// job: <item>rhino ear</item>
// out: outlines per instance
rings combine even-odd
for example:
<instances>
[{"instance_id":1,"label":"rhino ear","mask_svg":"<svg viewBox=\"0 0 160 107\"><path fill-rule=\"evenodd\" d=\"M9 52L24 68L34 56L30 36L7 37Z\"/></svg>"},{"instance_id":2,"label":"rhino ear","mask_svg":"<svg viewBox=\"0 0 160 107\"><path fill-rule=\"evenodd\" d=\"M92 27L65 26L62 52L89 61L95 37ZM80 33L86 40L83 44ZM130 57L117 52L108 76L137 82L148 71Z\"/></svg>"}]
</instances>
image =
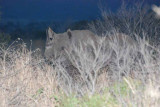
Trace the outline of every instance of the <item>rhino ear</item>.
<instances>
[{"instance_id":1,"label":"rhino ear","mask_svg":"<svg viewBox=\"0 0 160 107\"><path fill-rule=\"evenodd\" d=\"M70 40L72 38L72 34L70 29L67 30L67 34L69 37Z\"/></svg>"},{"instance_id":2,"label":"rhino ear","mask_svg":"<svg viewBox=\"0 0 160 107\"><path fill-rule=\"evenodd\" d=\"M47 34L49 38L53 37L52 38L54 37L56 33L49 27L47 33Z\"/></svg>"}]
</instances>

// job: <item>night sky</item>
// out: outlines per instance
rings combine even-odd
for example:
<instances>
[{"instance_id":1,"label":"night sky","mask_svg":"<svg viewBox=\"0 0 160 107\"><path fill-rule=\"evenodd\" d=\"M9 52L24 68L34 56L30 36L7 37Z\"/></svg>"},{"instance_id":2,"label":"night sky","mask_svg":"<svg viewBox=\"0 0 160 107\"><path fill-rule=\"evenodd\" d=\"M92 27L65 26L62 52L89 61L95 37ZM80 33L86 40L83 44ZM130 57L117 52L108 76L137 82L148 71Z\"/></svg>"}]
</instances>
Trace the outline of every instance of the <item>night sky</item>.
<instances>
[{"instance_id":1,"label":"night sky","mask_svg":"<svg viewBox=\"0 0 160 107\"><path fill-rule=\"evenodd\" d=\"M100 16L100 11L99 7L100 1L103 1L103 3L106 3L108 7L106 7L114 11L120 6L121 2L120 3L121 0L1 0L0 3L1 9L0 7L1 14L2 12L1 19L6 20L16 20L14 21L23 20L37 21L46 20L62 21L67 20L87 20L94 19ZM144 0L149 4L155 4L159 5L160 4L160 0Z\"/></svg>"}]
</instances>

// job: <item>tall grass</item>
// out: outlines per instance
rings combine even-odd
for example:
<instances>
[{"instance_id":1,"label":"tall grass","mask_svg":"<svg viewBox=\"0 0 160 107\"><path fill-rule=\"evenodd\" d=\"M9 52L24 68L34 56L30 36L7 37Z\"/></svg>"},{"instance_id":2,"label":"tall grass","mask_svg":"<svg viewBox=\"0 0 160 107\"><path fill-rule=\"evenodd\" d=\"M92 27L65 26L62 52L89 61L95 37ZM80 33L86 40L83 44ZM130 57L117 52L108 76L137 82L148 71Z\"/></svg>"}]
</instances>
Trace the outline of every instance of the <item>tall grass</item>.
<instances>
[{"instance_id":1,"label":"tall grass","mask_svg":"<svg viewBox=\"0 0 160 107\"><path fill-rule=\"evenodd\" d=\"M0 105L1 107L10 106L40 106L38 105L44 106L48 106L48 105L52 106L56 106L56 102L54 98L55 94L58 91L57 84L54 71L52 67L45 64L43 59L38 54L38 50L32 51L28 50L23 42L21 43L20 44L21 40L17 40L11 45L7 48L5 49L1 47L0 54L0 100Z\"/></svg>"},{"instance_id":2,"label":"tall grass","mask_svg":"<svg viewBox=\"0 0 160 107\"><path fill-rule=\"evenodd\" d=\"M69 72L73 72L73 69L67 69L61 64L61 60L56 61L56 66L55 68L45 62L39 54L38 56L38 50L32 51L26 49L25 44L21 43L16 44L6 49L1 48L0 79L1 88L0 89L1 94L0 98L1 104L0 106L67 106L85 106L89 107L104 106L158 106L159 104L160 93L159 92L159 63L160 61L158 48L149 45L145 39L138 38L136 47L129 48L130 46L126 43L125 47L121 47L117 43L117 37L113 38L113 41L108 43L104 42L107 38L105 37L100 38L98 46L93 44L89 46L95 46L93 52L97 55L102 55L96 59L96 57L90 57L90 52L86 49L72 45L74 49L67 53L70 57L71 61L74 66L74 72L80 72L73 76ZM105 49L107 44L109 49ZM114 52L114 57L110 54ZM70 53L74 51L74 55ZM108 59L112 56L112 60Z\"/></svg>"}]
</instances>

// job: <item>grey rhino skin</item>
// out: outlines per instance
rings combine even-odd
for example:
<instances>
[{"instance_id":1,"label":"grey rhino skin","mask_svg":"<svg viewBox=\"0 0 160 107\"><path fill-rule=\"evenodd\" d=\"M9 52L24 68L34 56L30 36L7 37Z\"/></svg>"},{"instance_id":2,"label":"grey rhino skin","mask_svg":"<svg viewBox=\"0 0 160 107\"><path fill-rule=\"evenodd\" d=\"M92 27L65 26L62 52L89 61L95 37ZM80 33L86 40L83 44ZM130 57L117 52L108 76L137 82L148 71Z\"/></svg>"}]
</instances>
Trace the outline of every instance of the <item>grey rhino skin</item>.
<instances>
[{"instance_id":1,"label":"grey rhino skin","mask_svg":"<svg viewBox=\"0 0 160 107\"><path fill-rule=\"evenodd\" d=\"M87 43L85 42L93 40L96 46L98 43L98 41L100 37L95 35L95 34L88 30L75 30L71 31L70 29L66 32L57 34L50 28L48 28L46 32L47 32L46 44L45 48L45 52L44 54L46 58L47 59L49 60L58 58L60 56L64 56L65 60L67 59L68 62L68 59L65 50L69 50L72 42L77 43L81 43L79 42ZM105 42L106 42L106 46L109 46L109 42L113 42L111 41L115 39L113 38L117 38L118 46L120 46L120 47L124 45L124 43L126 43L130 46L135 46L136 44L136 42L130 37L124 34L120 33L117 33L112 36L106 37ZM92 55L94 58L94 53Z\"/></svg>"},{"instance_id":2,"label":"grey rhino skin","mask_svg":"<svg viewBox=\"0 0 160 107\"><path fill-rule=\"evenodd\" d=\"M48 28L47 33L46 44L45 48L45 52L44 54L47 59L52 59L52 58L56 59L57 58L61 55L65 56L66 58L66 55L65 50L69 50L70 47L72 42L77 43L83 42L84 43L88 41L89 40L93 40L96 44L97 38L97 36L90 31L88 30L76 30L70 31L72 30L68 29L67 32L57 34L50 28Z\"/></svg>"}]
</instances>

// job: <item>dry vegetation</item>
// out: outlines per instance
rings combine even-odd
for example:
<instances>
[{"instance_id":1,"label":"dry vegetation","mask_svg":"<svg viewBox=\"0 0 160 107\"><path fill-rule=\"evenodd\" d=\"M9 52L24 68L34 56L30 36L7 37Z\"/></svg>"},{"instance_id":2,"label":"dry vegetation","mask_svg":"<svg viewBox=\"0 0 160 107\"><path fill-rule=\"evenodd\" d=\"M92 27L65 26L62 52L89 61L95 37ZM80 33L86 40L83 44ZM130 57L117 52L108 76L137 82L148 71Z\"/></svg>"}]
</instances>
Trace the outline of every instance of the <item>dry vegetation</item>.
<instances>
[{"instance_id":1,"label":"dry vegetation","mask_svg":"<svg viewBox=\"0 0 160 107\"><path fill-rule=\"evenodd\" d=\"M8 106L36 106L40 105L43 107L48 105L48 103L51 107L56 105L56 101L54 99L54 94L58 92L57 83L55 75L55 73L52 67L44 63L43 59L39 57L38 53L39 53L37 49L35 52L27 50L25 46L25 44L20 43L16 44L16 42L12 45L15 47L10 47L6 49L1 48L1 52L0 61L1 59L0 68L0 82L1 86L0 91L1 93L0 98L1 102L0 105L1 107ZM34 53L35 54L37 55L35 57Z\"/></svg>"},{"instance_id":2,"label":"dry vegetation","mask_svg":"<svg viewBox=\"0 0 160 107\"><path fill-rule=\"evenodd\" d=\"M44 107L52 107L56 106L73 107L77 106L88 107L97 107L112 106L119 107L123 106L150 107L158 107L160 104L160 85L159 80L160 72L160 49L158 43L154 43L147 38L149 34L155 35L155 38L159 34L156 29L154 33L147 31L141 27L138 31L133 26L130 28L130 23L125 20L126 16L122 22L126 25L116 25L121 27L126 26L131 30L127 32L129 33L124 32L129 35L135 40L137 45L131 47L124 38L122 41L124 45L120 46L118 42L119 40L115 35L120 32L123 32L124 27L123 29L117 29L113 26L114 30L113 29L109 32L108 28L112 28L107 25L115 25L113 23L109 23L107 16L104 16L106 27L102 23L98 23L102 29L106 29L107 32L103 33L103 36L110 37L111 34L114 35L112 41L105 43L105 37L100 38L97 45L95 46L92 41L88 41L93 50L92 53L96 57L91 57L90 52L81 45L75 46L73 43L72 47L72 51L68 51L67 53L73 66L67 68L63 66L63 62L62 58L53 61L55 66L49 65L43 58L40 54L39 50L32 51L27 49L24 44L22 40L18 40L14 42L9 47L5 48L5 46L1 45L0 50L0 107L5 107L9 106L14 107L18 106L21 107L25 106L33 107L37 106ZM134 24L139 23L135 20ZM72 53L74 50L74 54Z\"/></svg>"},{"instance_id":3,"label":"dry vegetation","mask_svg":"<svg viewBox=\"0 0 160 107\"><path fill-rule=\"evenodd\" d=\"M65 106L96 106L100 104L100 106L108 106L106 105L115 106L158 106L160 102L159 101L160 96L159 89L159 70L160 66L159 49L155 47L148 44L145 39L139 39L138 46L131 49L127 44L123 47L119 47L116 39L110 42L111 47L115 52L115 56L112 60L112 63L107 63L107 67L102 68L105 62L109 62L109 57L112 50L104 49L106 45L101 51L104 42L104 38L101 38L98 48L96 48L94 52L98 59L89 58L88 52L84 49L76 47L73 48L76 53L71 55L72 54L68 53L74 64L76 68L74 71L72 68L70 72L80 72L76 75L76 79L68 72L69 70L62 66L60 60L55 61L56 65L55 67L48 65L40 55L39 50L31 51L26 49L25 44L21 43L16 43L6 49L1 48L0 55L1 60L0 67L0 92L0 96L1 106ZM140 56L137 56L137 52L139 52Z\"/></svg>"}]
</instances>

